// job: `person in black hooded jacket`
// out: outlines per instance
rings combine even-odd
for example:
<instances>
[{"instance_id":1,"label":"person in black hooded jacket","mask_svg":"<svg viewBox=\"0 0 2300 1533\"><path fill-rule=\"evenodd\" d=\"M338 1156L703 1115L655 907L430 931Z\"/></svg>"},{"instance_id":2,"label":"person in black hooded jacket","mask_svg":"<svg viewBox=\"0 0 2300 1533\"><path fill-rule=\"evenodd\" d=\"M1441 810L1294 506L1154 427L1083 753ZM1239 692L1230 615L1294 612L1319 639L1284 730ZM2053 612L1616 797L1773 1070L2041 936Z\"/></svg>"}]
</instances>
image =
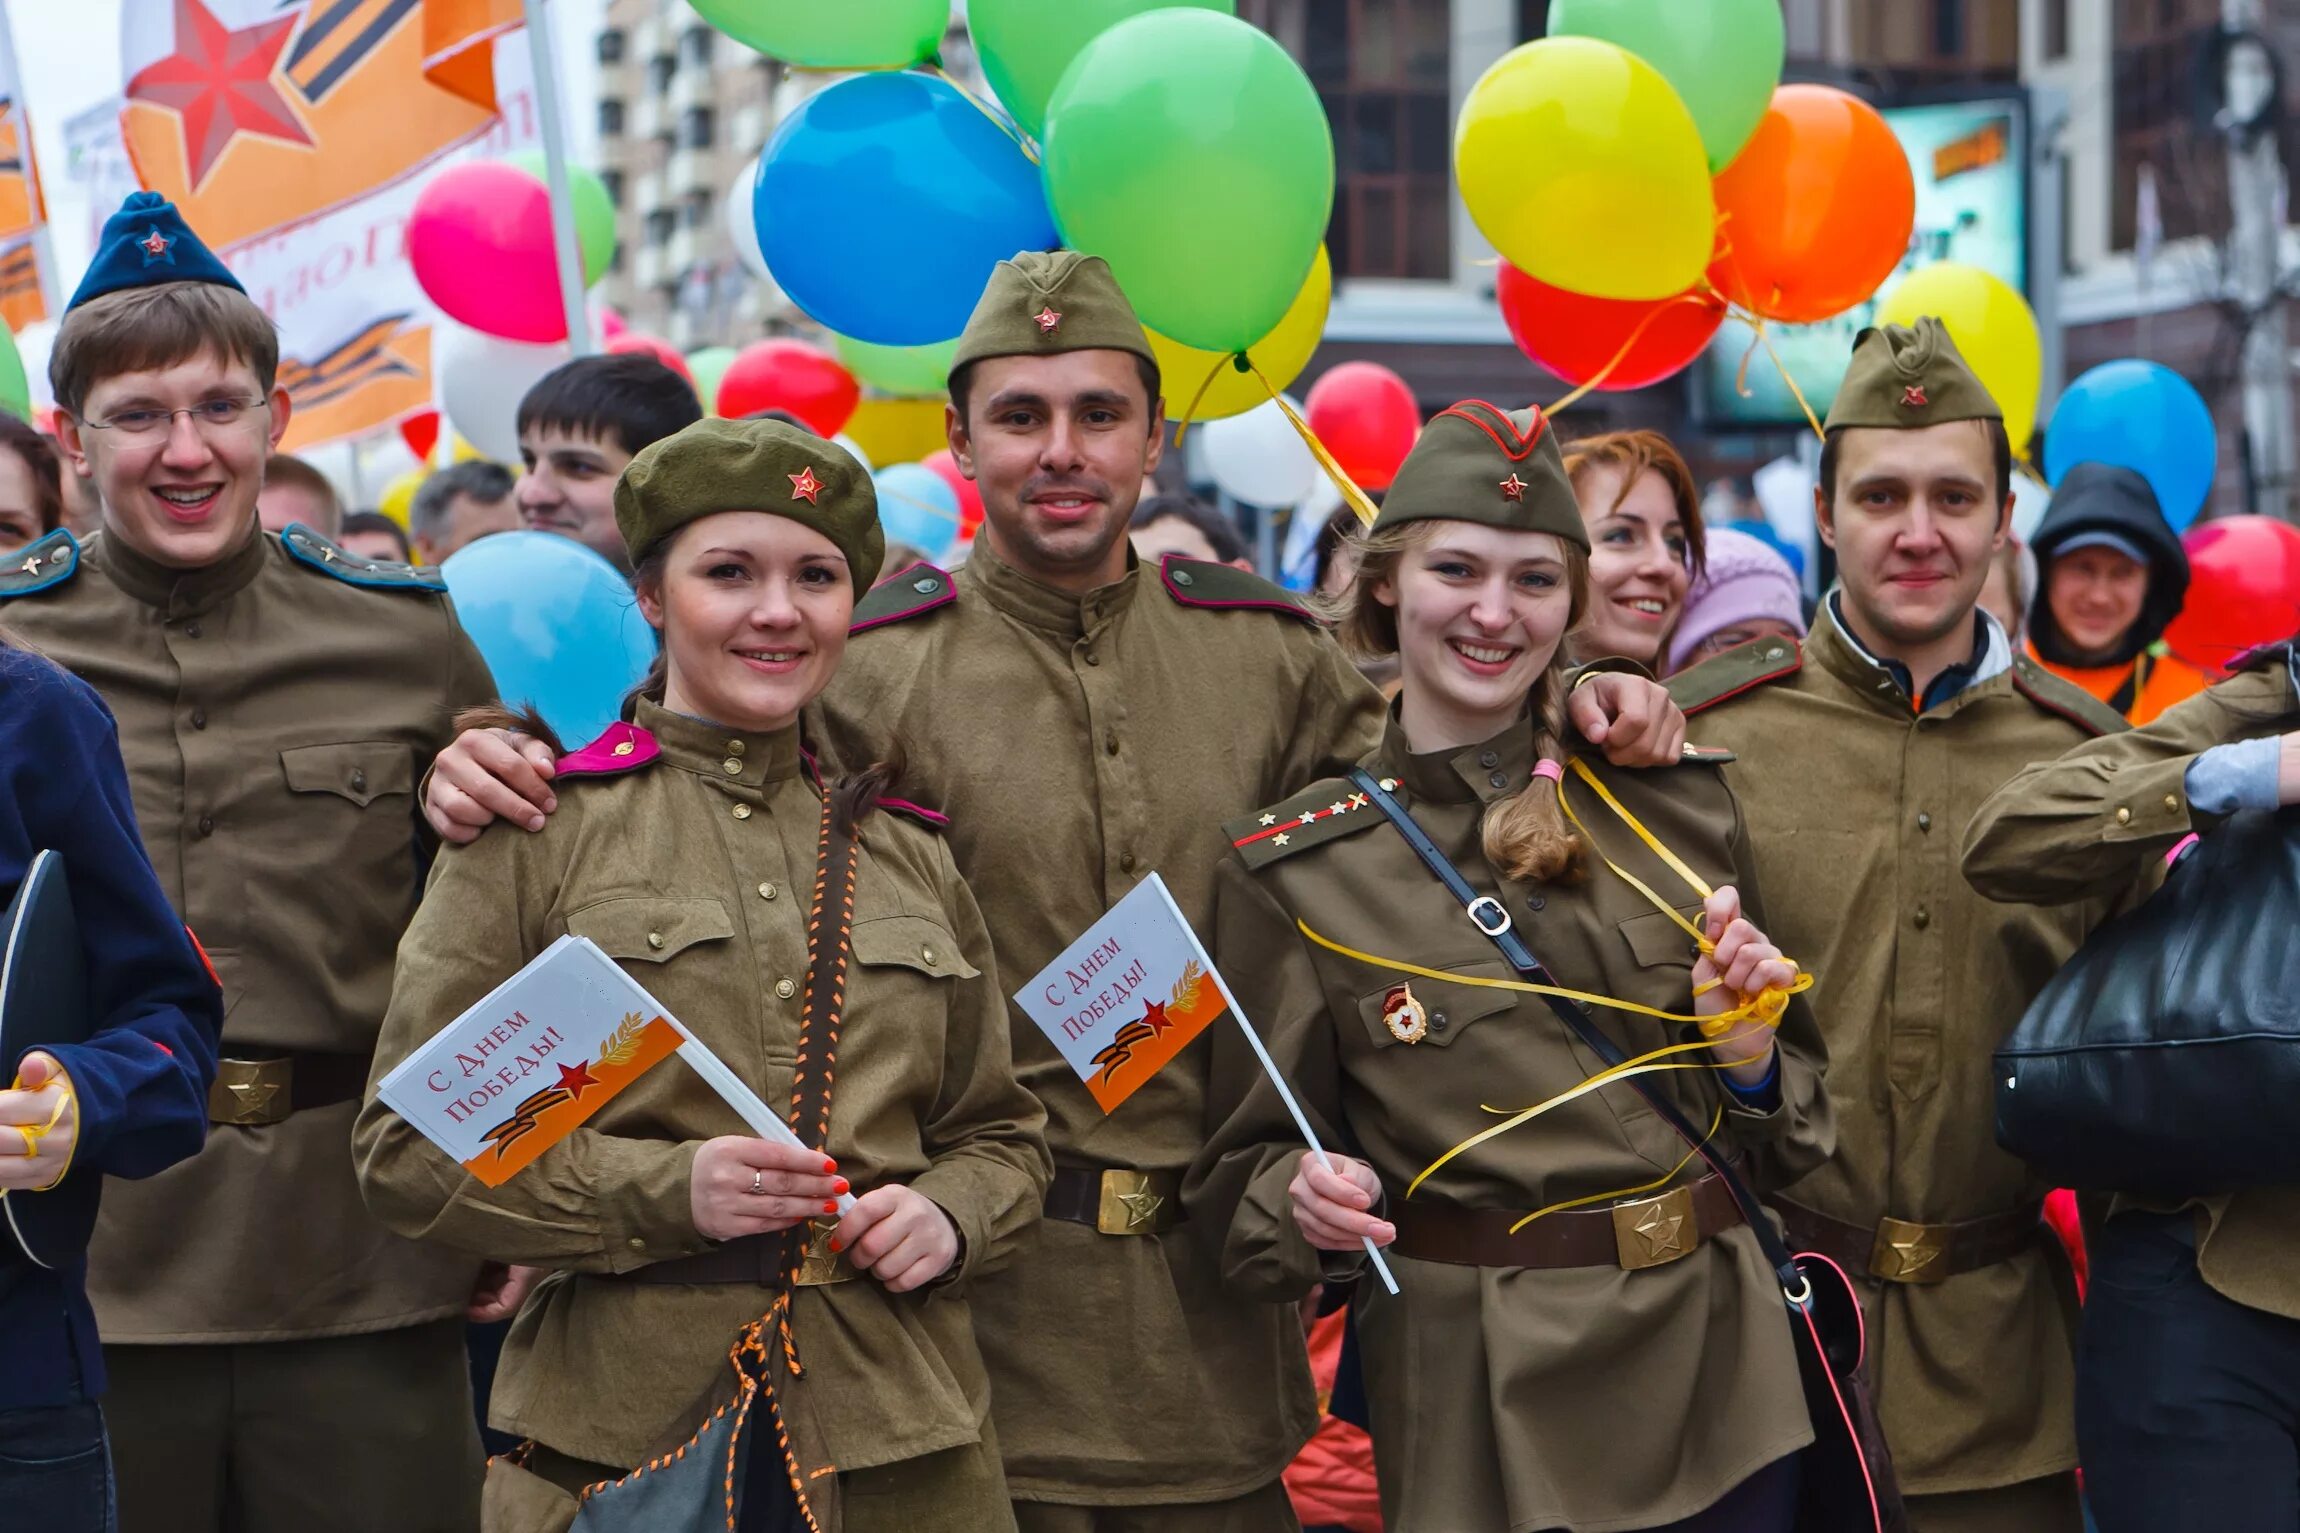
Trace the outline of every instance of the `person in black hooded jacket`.
<instances>
[{"instance_id":1,"label":"person in black hooded jacket","mask_svg":"<svg viewBox=\"0 0 2300 1533\"><path fill-rule=\"evenodd\" d=\"M2149 482L2133 469L2088 461L2068 469L2031 541L2041 573L2030 614L2026 643L2037 662L2141 725L2210 684L2212 676L2169 652L2161 642L2167 627L2181 610L2191 576L2185 549L2164 516Z\"/></svg>"}]
</instances>

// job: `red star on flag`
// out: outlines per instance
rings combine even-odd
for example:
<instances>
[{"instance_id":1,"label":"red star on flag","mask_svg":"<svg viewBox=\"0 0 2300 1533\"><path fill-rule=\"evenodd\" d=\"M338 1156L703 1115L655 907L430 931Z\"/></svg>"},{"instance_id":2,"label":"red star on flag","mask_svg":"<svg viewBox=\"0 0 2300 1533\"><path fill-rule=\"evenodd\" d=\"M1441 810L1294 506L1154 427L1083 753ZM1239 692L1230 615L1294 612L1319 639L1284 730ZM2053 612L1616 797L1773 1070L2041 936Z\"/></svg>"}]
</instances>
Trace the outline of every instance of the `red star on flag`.
<instances>
[{"instance_id":1,"label":"red star on flag","mask_svg":"<svg viewBox=\"0 0 2300 1533\"><path fill-rule=\"evenodd\" d=\"M788 476L791 481L794 498L803 499L811 504L819 504L818 497L822 485L809 466L800 473Z\"/></svg>"},{"instance_id":2,"label":"red star on flag","mask_svg":"<svg viewBox=\"0 0 2300 1533\"><path fill-rule=\"evenodd\" d=\"M1057 328L1062 318L1061 314L1047 306L1033 317L1043 334L1051 335Z\"/></svg>"},{"instance_id":3,"label":"red star on flag","mask_svg":"<svg viewBox=\"0 0 2300 1533\"><path fill-rule=\"evenodd\" d=\"M1514 473L1508 479L1499 483L1499 487L1506 499L1513 502L1522 502L1526 490L1529 486Z\"/></svg>"},{"instance_id":4,"label":"red star on flag","mask_svg":"<svg viewBox=\"0 0 2300 1533\"><path fill-rule=\"evenodd\" d=\"M196 190L237 135L244 132L307 147L314 142L270 80L301 12L295 10L236 32L227 30L200 0L176 0L174 31L176 53L143 69L129 84L127 98L177 110L182 117L189 181Z\"/></svg>"},{"instance_id":5,"label":"red star on flag","mask_svg":"<svg viewBox=\"0 0 2300 1533\"><path fill-rule=\"evenodd\" d=\"M578 1065L560 1067L558 1082L559 1087L568 1091L578 1102L584 1090L601 1085L589 1072L589 1061Z\"/></svg>"},{"instance_id":6,"label":"red star on flag","mask_svg":"<svg viewBox=\"0 0 2300 1533\"><path fill-rule=\"evenodd\" d=\"M1904 388L1901 404L1907 408L1921 408L1926 406L1929 402L1926 392L1921 386L1911 385Z\"/></svg>"},{"instance_id":7,"label":"red star on flag","mask_svg":"<svg viewBox=\"0 0 2300 1533\"><path fill-rule=\"evenodd\" d=\"M1165 1014L1166 1008L1165 1003L1157 1002L1146 1002L1146 1015L1142 1021L1150 1027L1154 1036L1160 1036L1175 1025Z\"/></svg>"}]
</instances>

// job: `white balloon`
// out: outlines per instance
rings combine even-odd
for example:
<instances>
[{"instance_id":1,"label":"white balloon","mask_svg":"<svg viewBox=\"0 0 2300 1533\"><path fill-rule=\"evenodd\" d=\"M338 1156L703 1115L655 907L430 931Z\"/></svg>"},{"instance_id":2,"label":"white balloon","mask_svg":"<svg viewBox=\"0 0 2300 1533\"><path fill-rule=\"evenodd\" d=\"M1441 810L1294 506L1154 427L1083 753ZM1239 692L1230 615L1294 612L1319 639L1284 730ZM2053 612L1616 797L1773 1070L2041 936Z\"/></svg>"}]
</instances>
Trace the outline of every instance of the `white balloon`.
<instances>
[{"instance_id":1,"label":"white balloon","mask_svg":"<svg viewBox=\"0 0 2300 1533\"><path fill-rule=\"evenodd\" d=\"M2012 523L2013 534L2024 543L2032 542L2037 528L2050 504L2052 491L2026 472L2016 469L2012 475L2011 486L2015 496Z\"/></svg>"},{"instance_id":2,"label":"white balloon","mask_svg":"<svg viewBox=\"0 0 2300 1533\"><path fill-rule=\"evenodd\" d=\"M1306 443L1275 401L1268 401L1250 411L1204 424L1204 467L1217 486L1233 498L1261 507L1287 507L1299 504L1310 494L1320 470ZM1287 396L1298 412L1301 405Z\"/></svg>"},{"instance_id":3,"label":"white balloon","mask_svg":"<svg viewBox=\"0 0 2300 1533\"><path fill-rule=\"evenodd\" d=\"M868 455L852 437L843 432L833 436L830 440L842 448L861 465L866 474L875 474L875 468Z\"/></svg>"},{"instance_id":4,"label":"white balloon","mask_svg":"<svg viewBox=\"0 0 2300 1533\"><path fill-rule=\"evenodd\" d=\"M730 187L723 205L723 216L728 234L740 261L753 276L763 280L771 280L756 222L754 191L759 178L761 160L755 156Z\"/></svg>"},{"instance_id":5,"label":"white balloon","mask_svg":"<svg viewBox=\"0 0 2300 1533\"><path fill-rule=\"evenodd\" d=\"M449 426L484 455L501 463L515 466L520 460L517 427L517 412L524 396L545 375L571 358L567 343L536 345L501 339L442 321L436 330L433 361L441 405Z\"/></svg>"}]
</instances>

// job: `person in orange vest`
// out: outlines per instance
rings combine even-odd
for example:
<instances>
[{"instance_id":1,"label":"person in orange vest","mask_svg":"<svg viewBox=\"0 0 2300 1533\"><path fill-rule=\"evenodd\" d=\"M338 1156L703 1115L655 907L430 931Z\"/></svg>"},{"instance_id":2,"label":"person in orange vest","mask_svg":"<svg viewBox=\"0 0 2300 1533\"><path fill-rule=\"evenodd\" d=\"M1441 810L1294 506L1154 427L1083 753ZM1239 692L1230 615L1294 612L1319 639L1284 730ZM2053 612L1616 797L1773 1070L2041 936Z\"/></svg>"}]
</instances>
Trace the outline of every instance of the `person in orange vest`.
<instances>
[{"instance_id":1,"label":"person in orange vest","mask_svg":"<svg viewBox=\"0 0 2300 1533\"><path fill-rule=\"evenodd\" d=\"M2146 478L2131 469L2095 462L2075 464L2065 475L2031 541L2041 572L2030 612L2026 643L2033 658L2060 677L2083 689L2138 725L2147 724L2172 705L2204 689L2215 678L2169 652L2161 638L2181 608L2190 580L2189 560Z\"/></svg>"}]
</instances>

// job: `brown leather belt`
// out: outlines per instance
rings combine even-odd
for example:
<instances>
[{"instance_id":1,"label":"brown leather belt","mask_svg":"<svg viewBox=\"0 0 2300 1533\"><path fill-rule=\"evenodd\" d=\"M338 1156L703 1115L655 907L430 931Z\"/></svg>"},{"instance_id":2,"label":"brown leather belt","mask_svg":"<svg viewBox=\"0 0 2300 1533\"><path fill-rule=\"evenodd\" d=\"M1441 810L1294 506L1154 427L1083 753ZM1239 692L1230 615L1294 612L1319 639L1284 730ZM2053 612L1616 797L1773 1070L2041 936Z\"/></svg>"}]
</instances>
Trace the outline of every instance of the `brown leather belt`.
<instances>
[{"instance_id":1,"label":"brown leather belt","mask_svg":"<svg viewBox=\"0 0 2300 1533\"><path fill-rule=\"evenodd\" d=\"M2004 1214L1955 1223L1925 1224L1888 1218L1871 1227L1848 1224L1787 1201L1775 1200L1772 1205L1781 1217L1792 1245L1820 1253L1851 1272L1882 1282L1926 1285L2008 1260L2036 1243L2043 1229L2041 1201Z\"/></svg>"},{"instance_id":2,"label":"brown leather belt","mask_svg":"<svg viewBox=\"0 0 2300 1533\"><path fill-rule=\"evenodd\" d=\"M372 1064L369 1056L291 1051L260 1059L222 1058L208 1097L208 1117L211 1125L264 1126L280 1123L294 1113L362 1098Z\"/></svg>"},{"instance_id":3,"label":"brown leather belt","mask_svg":"<svg viewBox=\"0 0 2300 1533\"><path fill-rule=\"evenodd\" d=\"M1414 1259L1470 1266L1545 1269L1615 1266L1632 1271L1661 1266L1690 1255L1704 1241L1744 1222L1743 1213L1722 1180L1713 1174L1653 1196L1599 1208L1549 1213L1513 1234L1509 1230L1525 1216L1521 1212L1399 1202L1385 1215L1398 1231L1393 1250Z\"/></svg>"},{"instance_id":4,"label":"brown leather belt","mask_svg":"<svg viewBox=\"0 0 2300 1533\"><path fill-rule=\"evenodd\" d=\"M789 1265L789 1232L774 1234L740 1237L702 1253L656 1263L616 1275L622 1281L640 1284L698 1285L751 1285L778 1288ZM824 1218L808 1224L808 1243L796 1282L798 1286L820 1286L852 1280L857 1274L844 1253L832 1253L827 1245L838 1221Z\"/></svg>"},{"instance_id":5,"label":"brown leather belt","mask_svg":"<svg viewBox=\"0 0 2300 1533\"><path fill-rule=\"evenodd\" d=\"M1180 1174L1172 1172L1147 1172L1128 1169L1057 1166L1043 1204L1046 1217L1089 1226L1108 1236L1156 1235L1169 1231L1183 1221Z\"/></svg>"}]
</instances>

